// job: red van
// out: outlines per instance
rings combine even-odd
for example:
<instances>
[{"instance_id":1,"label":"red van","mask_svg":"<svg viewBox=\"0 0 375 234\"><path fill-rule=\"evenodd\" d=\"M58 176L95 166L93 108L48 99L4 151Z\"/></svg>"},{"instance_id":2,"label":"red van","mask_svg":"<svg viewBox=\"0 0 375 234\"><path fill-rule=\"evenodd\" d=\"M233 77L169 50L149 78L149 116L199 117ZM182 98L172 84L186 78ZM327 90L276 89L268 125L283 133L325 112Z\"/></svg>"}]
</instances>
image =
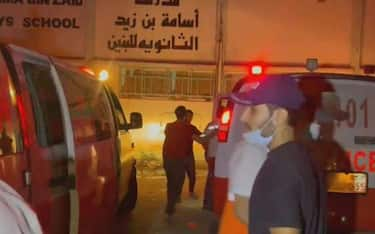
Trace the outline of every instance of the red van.
<instances>
[{"instance_id":1,"label":"red van","mask_svg":"<svg viewBox=\"0 0 375 234\"><path fill-rule=\"evenodd\" d=\"M0 45L0 161L0 179L5 181L24 197L35 210L45 233L108 233L119 206L128 191L129 183L134 183L133 161L129 159L126 165L130 165L126 174L122 172L126 160L122 158L124 145L132 143L121 140L128 130L142 127L142 116L138 113L132 113L131 122L127 123L124 114L117 98L105 85L81 70L66 65L52 58L11 45ZM126 192L119 198L120 185L127 187ZM123 173L126 178L121 179Z\"/></svg>"}]
</instances>

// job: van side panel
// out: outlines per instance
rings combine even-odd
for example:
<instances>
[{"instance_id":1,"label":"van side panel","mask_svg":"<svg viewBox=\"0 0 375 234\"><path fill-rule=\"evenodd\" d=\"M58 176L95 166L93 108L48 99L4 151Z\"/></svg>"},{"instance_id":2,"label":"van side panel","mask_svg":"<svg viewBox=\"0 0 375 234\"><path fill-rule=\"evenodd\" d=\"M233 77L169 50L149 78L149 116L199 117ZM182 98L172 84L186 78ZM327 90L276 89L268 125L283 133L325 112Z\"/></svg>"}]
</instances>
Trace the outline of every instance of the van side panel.
<instances>
[{"instance_id":1,"label":"van side panel","mask_svg":"<svg viewBox=\"0 0 375 234\"><path fill-rule=\"evenodd\" d=\"M335 127L335 139L342 147L346 154L344 156L351 166L351 171L364 172L368 172L368 193L363 195L329 194L329 211L328 216L330 223L330 227L334 230L357 231L375 231L375 223L372 215L375 208L375 142L371 139L375 139L375 82L357 80L331 79L330 82L335 86L336 94L340 97L341 103L341 108L349 113L349 119L340 123L337 123ZM334 162L338 168L341 160L335 158ZM335 164L331 167L335 170Z\"/></svg>"}]
</instances>

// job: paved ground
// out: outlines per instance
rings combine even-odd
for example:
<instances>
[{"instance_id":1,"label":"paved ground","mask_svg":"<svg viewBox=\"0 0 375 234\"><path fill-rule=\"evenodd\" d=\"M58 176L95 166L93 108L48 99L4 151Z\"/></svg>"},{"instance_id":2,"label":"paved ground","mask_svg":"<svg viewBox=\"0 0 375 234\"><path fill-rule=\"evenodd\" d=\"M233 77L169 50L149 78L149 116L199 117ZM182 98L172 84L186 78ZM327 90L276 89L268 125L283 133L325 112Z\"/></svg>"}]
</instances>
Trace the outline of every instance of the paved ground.
<instances>
[{"instance_id":1,"label":"paved ground","mask_svg":"<svg viewBox=\"0 0 375 234\"><path fill-rule=\"evenodd\" d=\"M176 214L170 222L168 222L163 212L165 203L166 185L165 177L161 176L147 176L138 178L138 184L139 194L137 207L129 217L126 217L126 221L121 221L119 226L116 227L117 231L116 234L196 234L208 234L215 233L216 219L212 213L202 210L202 200L193 200L188 198L186 185L184 188L183 201L180 205L178 205ZM206 171L200 170L197 174L197 192L202 199L206 175Z\"/></svg>"}]
</instances>

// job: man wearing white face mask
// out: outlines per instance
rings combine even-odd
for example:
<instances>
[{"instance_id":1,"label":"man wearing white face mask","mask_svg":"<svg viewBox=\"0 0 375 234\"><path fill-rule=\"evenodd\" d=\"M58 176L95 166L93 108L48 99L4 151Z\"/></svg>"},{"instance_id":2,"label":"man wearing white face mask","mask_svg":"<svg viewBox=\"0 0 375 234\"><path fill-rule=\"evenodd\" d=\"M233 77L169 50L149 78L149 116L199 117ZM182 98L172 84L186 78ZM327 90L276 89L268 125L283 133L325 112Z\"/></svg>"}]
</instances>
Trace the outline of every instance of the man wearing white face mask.
<instances>
[{"instance_id":1,"label":"man wearing white face mask","mask_svg":"<svg viewBox=\"0 0 375 234\"><path fill-rule=\"evenodd\" d=\"M259 86L247 94L245 99L252 108L251 117L248 124L252 129L260 129L256 133L257 138L268 143L270 151L255 180L252 190L249 205L249 233L256 234L324 234L326 229L325 219L326 207L319 191L325 191L322 182L307 151L303 146L296 143L294 133L298 110L304 103L305 99L296 82L293 78L286 76L266 77L260 82Z\"/></svg>"},{"instance_id":2,"label":"man wearing white face mask","mask_svg":"<svg viewBox=\"0 0 375 234\"><path fill-rule=\"evenodd\" d=\"M243 134L243 140L236 146L229 162L229 180L228 199L224 209L221 221L219 234L247 234L248 212L249 214L248 205L252 187L257 174L266 159L266 156L268 151L267 146L270 142L270 138L262 138L258 135L259 130L251 128L248 124L253 112L252 107L248 105L241 117L241 121L248 126L249 131ZM241 104L241 99L237 101Z\"/></svg>"}]
</instances>

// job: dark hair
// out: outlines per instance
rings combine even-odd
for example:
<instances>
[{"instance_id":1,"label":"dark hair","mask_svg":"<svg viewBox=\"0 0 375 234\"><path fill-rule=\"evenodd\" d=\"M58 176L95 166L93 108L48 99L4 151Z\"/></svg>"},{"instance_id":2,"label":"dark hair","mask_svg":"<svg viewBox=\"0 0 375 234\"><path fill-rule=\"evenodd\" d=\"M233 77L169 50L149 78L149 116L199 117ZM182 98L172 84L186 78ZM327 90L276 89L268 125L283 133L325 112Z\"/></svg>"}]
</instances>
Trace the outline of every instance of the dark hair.
<instances>
[{"instance_id":1,"label":"dark hair","mask_svg":"<svg viewBox=\"0 0 375 234\"><path fill-rule=\"evenodd\" d=\"M178 106L175 110L175 114L177 119L180 120L184 118L185 118L186 113L186 109L185 106Z\"/></svg>"},{"instance_id":2,"label":"dark hair","mask_svg":"<svg viewBox=\"0 0 375 234\"><path fill-rule=\"evenodd\" d=\"M186 114L190 114L193 115L194 114L192 110L188 109L186 110Z\"/></svg>"}]
</instances>

